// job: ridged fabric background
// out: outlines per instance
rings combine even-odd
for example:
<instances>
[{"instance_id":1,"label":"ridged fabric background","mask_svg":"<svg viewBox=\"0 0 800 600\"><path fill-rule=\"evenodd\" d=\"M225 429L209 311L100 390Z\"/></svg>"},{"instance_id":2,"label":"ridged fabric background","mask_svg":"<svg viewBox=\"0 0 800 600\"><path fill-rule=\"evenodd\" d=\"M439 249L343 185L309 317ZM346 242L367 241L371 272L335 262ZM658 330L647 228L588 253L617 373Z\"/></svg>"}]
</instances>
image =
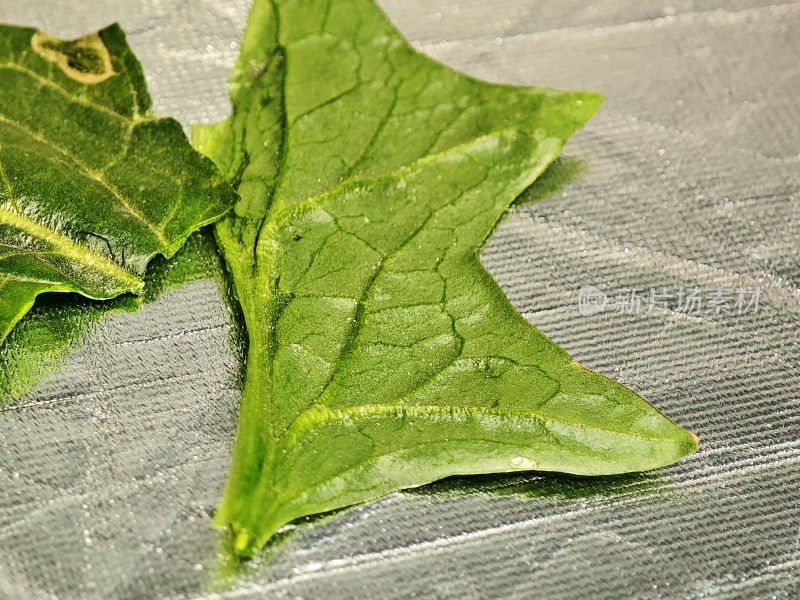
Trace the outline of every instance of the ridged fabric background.
<instances>
[{"instance_id":1,"label":"ridged fabric background","mask_svg":"<svg viewBox=\"0 0 800 600\"><path fill-rule=\"evenodd\" d=\"M602 91L608 98L599 115L567 146L568 165L581 172L547 200L520 206L502 223L483 254L484 262L525 316L588 366L630 386L702 438L702 451L675 467L646 475L594 480L534 475L450 480L301 525L267 559L251 565L231 592L207 592L207 581L216 578L219 537L209 525L225 479L236 420L238 361L229 313L214 278L189 283L135 314L116 315L101 322L30 396L0 409L0 598L198 598L681 598L795 598L800 596L800 271L800 3L751 0L673 0L666 2L547 0L384 0L383 5L400 30L421 50L460 70L491 81ZM224 119L229 109L225 80L233 64L249 7L245 0L104 0L90 3L0 0L0 21L37 26L63 37L76 36L120 20L144 66L158 113L189 123ZM585 317L579 310L579 289L592 285L609 299L604 311ZM691 292L702 300L700 308L686 301ZM651 288L660 300L651 307Z\"/></svg>"}]
</instances>

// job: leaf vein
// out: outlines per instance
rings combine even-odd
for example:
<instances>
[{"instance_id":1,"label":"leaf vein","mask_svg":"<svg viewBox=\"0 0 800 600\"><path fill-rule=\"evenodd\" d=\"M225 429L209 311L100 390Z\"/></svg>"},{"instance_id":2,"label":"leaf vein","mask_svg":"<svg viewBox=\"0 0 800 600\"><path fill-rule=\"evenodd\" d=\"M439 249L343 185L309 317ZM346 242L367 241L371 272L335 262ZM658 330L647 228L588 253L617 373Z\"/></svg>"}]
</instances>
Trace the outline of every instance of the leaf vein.
<instances>
[{"instance_id":1,"label":"leaf vein","mask_svg":"<svg viewBox=\"0 0 800 600\"><path fill-rule=\"evenodd\" d=\"M59 249L62 255L68 259L75 260L88 265L116 280L123 285L134 290L142 288L142 281L115 263L91 252L64 236L51 231L22 214L15 214L0 207L0 223L10 225L46 242Z\"/></svg>"},{"instance_id":2,"label":"leaf vein","mask_svg":"<svg viewBox=\"0 0 800 600\"><path fill-rule=\"evenodd\" d=\"M75 95L56 83L52 78L52 63L48 63L49 77L44 77L32 70L13 63L0 63L0 70L12 70L23 74L59 93L71 101L88 107L103 113L123 122L131 122L130 118L80 96Z\"/></svg>"},{"instance_id":3,"label":"leaf vein","mask_svg":"<svg viewBox=\"0 0 800 600\"><path fill-rule=\"evenodd\" d=\"M156 237L161 244L167 245L168 241L161 230L148 220L139 212L133 208L120 192L113 187L103 176L96 173L79 159L72 155L65 149L20 123L4 116L0 116L0 122L18 129L39 143L51 149L66 159L65 164L76 167L79 173L88 179L95 181L108 191L122 206L132 216L144 224Z\"/></svg>"}]
</instances>

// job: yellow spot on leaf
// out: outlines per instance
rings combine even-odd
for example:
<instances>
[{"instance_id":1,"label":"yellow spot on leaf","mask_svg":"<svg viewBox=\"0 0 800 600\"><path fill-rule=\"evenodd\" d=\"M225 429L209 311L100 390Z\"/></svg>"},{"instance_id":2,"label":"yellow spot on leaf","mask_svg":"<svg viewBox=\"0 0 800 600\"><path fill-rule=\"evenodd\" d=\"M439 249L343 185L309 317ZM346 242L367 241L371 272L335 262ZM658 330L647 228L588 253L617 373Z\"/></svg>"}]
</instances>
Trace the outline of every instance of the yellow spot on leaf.
<instances>
[{"instance_id":1,"label":"yellow spot on leaf","mask_svg":"<svg viewBox=\"0 0 800 600\"><path fill-rule=\"evenodd\" d=\"M35 32L31 42L33 50L46 60L55 64L69 77L81 83L89 85L99 84L116 74L113 68L110 54L103 41L97 33L90 34L73 40L61 40L42 32Z\"/></svg>"},{"instance_id":2,"label":"yellow spot on leaf","mask_svg":"<svg viewBox=\"0 0 800 600\"><path fill-rule=\"evenodd\" d=\"M244 552L248 548L250 541L249 535L246 531L242 531L236 536L234 545L236 551L240 553Z\"/></svg>"}]
</instances>

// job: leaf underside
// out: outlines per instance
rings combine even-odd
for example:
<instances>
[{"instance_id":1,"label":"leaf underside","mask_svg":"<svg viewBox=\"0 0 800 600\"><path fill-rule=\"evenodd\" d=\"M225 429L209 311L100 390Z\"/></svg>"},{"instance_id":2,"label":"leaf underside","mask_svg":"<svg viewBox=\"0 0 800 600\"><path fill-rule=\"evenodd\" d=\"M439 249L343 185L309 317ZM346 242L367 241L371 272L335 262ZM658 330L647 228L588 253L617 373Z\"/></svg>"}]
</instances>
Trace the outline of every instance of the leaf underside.
<instances>
[{"instance_id":1,"label":"leaf underside","mask_svg":"<svg viewBox=\"0 0 800 600\"><path fill-rule=\"evenodd\" d=\"M463 76L413 51L371 0L256 0L232 83L233 114L226 123L195 128L195 144L221 167L241 195L233 213L216 225L216 234L245 319L250 346L232 472L215 523L234 529L236 552L247 556L264 544L279 527L301 516L331 510L452 475L537 469L591 475L647 470L669 464L697 449L697 440L624 386L584 369L519 315L480 263L477 252L505 210L556 158L568 138L597 111L599 95L493 85Z\"/></svg>"},{"instance_id":2,"label":"leaf underside","mask_svg":"<svg viewBox=\"0 0 800 600\"><path fill-rule=\"evenodd\" d=\"M211 162L194 151L176 120L155 118L141 69L117 24L75 40L60 40L26 27L0 26L0 280L0 343L42 292L77 292L93 299L108 299L127 292L142 292L145 268L154 254L172 256L194 230L219 218L232 206L236 195Z\"/></svg>"}]
</instances>

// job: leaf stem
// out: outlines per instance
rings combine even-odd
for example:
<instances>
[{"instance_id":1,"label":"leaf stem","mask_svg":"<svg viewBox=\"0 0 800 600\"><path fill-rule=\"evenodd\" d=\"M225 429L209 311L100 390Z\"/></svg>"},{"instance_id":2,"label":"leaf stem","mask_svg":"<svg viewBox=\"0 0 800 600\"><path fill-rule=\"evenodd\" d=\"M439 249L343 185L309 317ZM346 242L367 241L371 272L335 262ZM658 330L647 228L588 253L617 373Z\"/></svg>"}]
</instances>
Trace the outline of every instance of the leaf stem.
<instances>
[{"instance_id":1,"label":"leaf stem","mask_svg":"<svg viewBox=\"0 0 800 600\"><path fill-rule=\"evenodd\" d=\"M230 475L221 504L215 516L215 525L222 527L230 527L234 535L234 548L239 555L247 556L258 543L254 527L257 522L260 529L274 511L274 491L270 487L272 478L265 475L273 469L276 441L273 431L272 382L273 359L277 348L275 325L287 301L277 291L277 281L273 255L269 252L259 253L257 266L243 258L253 256L243 244L237 243L223 222L216 229L217 238L238 301L242 310L247 338L246 368Z\"/></svg>"}]
</instances>

